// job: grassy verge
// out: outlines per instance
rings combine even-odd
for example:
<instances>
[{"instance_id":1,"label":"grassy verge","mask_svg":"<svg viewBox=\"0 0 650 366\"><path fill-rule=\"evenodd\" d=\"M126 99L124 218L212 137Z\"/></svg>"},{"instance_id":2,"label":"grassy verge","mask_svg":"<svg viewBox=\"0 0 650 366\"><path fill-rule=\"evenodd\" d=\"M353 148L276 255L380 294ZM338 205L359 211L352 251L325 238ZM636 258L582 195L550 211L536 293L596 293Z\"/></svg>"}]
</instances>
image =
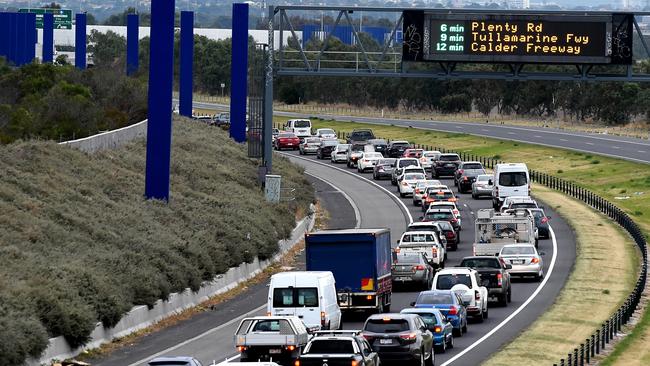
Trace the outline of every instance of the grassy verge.
<instances>
[{"instance_id":1,"label":"grassy verge","mask_svg":"<svg viewBox=\"0 0 650 366\"><path fill-rule=\"evenodd\" d=\"M47 344L47 337L63 335L74 347L84 343L99 320L106 326L112 326L134 305L152 305L158 300L188 287L196 291L203 282L241 263L272 256L277 250L277 240L288 237L295 225L295 218L304 214L313 198L313 188L303 176L303 171L284 159L277 159L274 167L295 189L296 201L276 205L267 204L257 183L257 162L247 158L245 146L233 143L225 131L185 120L175 120L171 172L171 198L169 204L143 200L145 161L145 140L136 141L122 148L91 155L50 142L29 141L0 146L0 259L0 328L0 365L19 365L27 355L38 356Z\"/></svg>"},{"instance_id":2,"label":"grassy verge","mask_svg":"<svg viewBox=\"0 0 650 366\"><path fill-rule=\"evenodd\" d=\"M545 202L547 206L552 207L568 222L576 234L577 252L574 268L565 286L553 305L527 329L483 364L487 366L529 364L534 359L537 364L551 364L570 353L576 345L582 342L619 307L625 298L633 288L636 281L637 272L629 270L638 266L638 256L633 242L620 227L606 217L582 203L544 187L534 186L535 196Z\"/></svg>"},{"instance_id":3,"label":"grassy verge","mask_svg":"<svg viewBox=\"0 0 650 366\"><path fill-rule=\"evenodd\" d=\"M621 340L616 346L613 352L599 364L603 366L619 365L634 366L650 365L650 308L646 302L646 308L640 320L632 330L630 334Z\"/></svg>"}]
</instances>

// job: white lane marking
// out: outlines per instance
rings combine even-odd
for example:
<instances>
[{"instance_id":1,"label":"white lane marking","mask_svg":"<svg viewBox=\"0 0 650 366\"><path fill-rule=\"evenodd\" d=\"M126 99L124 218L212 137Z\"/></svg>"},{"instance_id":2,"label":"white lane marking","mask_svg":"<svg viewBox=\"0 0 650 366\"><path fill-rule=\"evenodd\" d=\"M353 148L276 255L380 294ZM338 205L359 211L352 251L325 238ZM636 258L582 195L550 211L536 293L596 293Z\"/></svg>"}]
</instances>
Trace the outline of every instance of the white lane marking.
<instances>
[{"instance_id":1,"label":"white lane marking","mask_svg":"<svg viewBox=\"0 0 650 366\"><path fill-rule=\"evenodd\" d=\"M486 129L480 129L484 132L490 132L490 130Z\"/></svg>"},{"instance_id":2,"label":"white lane marking","mask_svg":"<svg viewBox=\"0 0 650 366\"><path fill-rule=\"evenodd\" d=\"M564 139L559 139L559 140L564 142L568 142L568 140Z\"/></svg>"},{"instance_id":3,"label":"white lane marking","mask_svg":"<svg viewBox=\"0 0 650 366\"><path fill-rule=\"evenodd\" d=\"M355 229L359 229L361 226L361 217L359 208L356 204L347 193L342 190L330 181L324 178L315 175L306 171L304 173L313 177L326 183L332 187L338 192L342 194L346 200L348 200L352 207L354 211L355 217L356 222Z\"/></svg>"},{"instance_id":4,"label":"white lane marking","mask_svg":"<svg viewBox=\"0 0 650 366\"><path fill-rule=\"evenodd\" d=\"M594 145L594 143L586 142L585 143L585 144L590 145Z\"/></svg>"},{"instance_id":5,"label":"white lane marking","mask_svg":"<svg viewBox=\"0 0 650 366\"><path fill-rule=\"evenodd\" d=\"M175 350L199 339L218 331L239 321L244 318L262 310L266 308L266 304L254 309L248 313L244 314L214 328L208 330L192 338L186 340L171 347L159 352L137 361L128 365L129 366L137 366L145 363L154 358L170 352Z\"/></svg>"},{"instance_id":6,"label":"white lane marking","mask_svg":"<svg viewBox=\"0 0 650 366\"><path fill-rule=\"evenodd\" d=\"M447 366L469 352L490 337L515 317L529 305L541 291L547 283L553 272L557 257L557 243L554 231L549 224L549 229L553 245L553 254L549 268L547 274L546 272L543 280L533 293L522 305L489 332L459 353L441 365L442 366Z\"/></svg>"},{"instance_id":7,"label":"white lane marking","mask_svg":"<svg viewBox=\"0 0 650 366\"><path fill-rule=\"evenodd\" d=\"M620 149L620 147L616 146L611 146L611 148L616 149Z\"/></svg>"},{"instance_id":8,"label":"white lane marking","mask_svg":"<svg viewBox=\"0 0 650 366\"><path fill-rule=\"evenodd\" d=\"M542 138L542 136L538 135L534 135L535 138Z\"/></svg>"},{"instance_id":9,"label":"white lane marking","mask_svg":"<svg viewBox=\"0 0 650 366\"><path fill-rule=\"evenodd\" d=\"M646 151L642 150L638 150L639 153L646 153Z\"/></svg>"},{"instance_id":10,"label":"white lane marking","mask_svg":"<svg viewBox=\"0 0 650 366\"><path fill-rule=\"evenodd\" d=\"M507 132L508 135L515 135L515 133L511 132Z\"/></svg>"},{"instance_id":11,"label":"white lane marking","mask_svg":"<svg viewBox=\"0 0 650 366\"><path fill-rule=\"evenodd\" d=\"M455 126L455 128L459 129L463 129L465 127L461 126Z\"/></svg>"}]
</instances>

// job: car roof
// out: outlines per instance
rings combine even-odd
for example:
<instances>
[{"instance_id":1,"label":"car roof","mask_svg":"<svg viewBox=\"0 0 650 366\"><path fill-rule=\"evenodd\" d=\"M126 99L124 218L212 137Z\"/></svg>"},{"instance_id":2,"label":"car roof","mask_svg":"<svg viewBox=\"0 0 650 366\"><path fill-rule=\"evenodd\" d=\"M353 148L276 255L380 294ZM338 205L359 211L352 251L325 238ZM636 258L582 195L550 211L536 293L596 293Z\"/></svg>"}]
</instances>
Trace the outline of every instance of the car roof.
<instances>
[{"instance_id":1,"label":"car roof","mask_svg":"<svg viewBox=\"0 0 650 366\"><path fill-rule=\"evenodd\" d=\"M408 225L408 227L415 226L415 227L420 226L430 226L439 225L438 222L434 222L428 221L430 222L413 222Z\"/></svg>"},{"instance_id":2,"label":"car roof","mask_svg":"<svg viewBox=\"0 0 650 366\"><path fill-rule=\"evenodd\" d=\"M482 163L478 161L465 161L461 164L465 165L463 164L481 164L482 166Z\"/></svg>"},{"instance_id":3,"label":"car roof","mask_svg":"<svg viewBox=\"0 0 650 366\"><path fill-rule=\"evenodd\" d=\"M448 212L453 214L453 210L449 208L429 208L426 213L439 212Z\"/></svg>"},{"instance_id":4,"label":"car roof","mask_svg":"<svg viewBox=\"0 0 650 366\"><path fill-rule=\"evenodd\" d=\"M418 316L414 314L387 313L382 313L384 314L373 314L368 317L367 320L372 320L388 318L393 319L412 319Z\"/></svg>"},{"instance_id":5,"label":"car roof","mask_svg":"<svg viewBox=\"0 0 650 366\"><path fill-rule=\"evenodd\" d=\"M439 309L432 307L420 307L416 308L406 308L401 310L400 313L403 314L414 314L425 313L438 314L442 315L441 311Z\"/></svg>"},{"instance_id":6,"label":"car roof","mask_svg":"<svg viewBox=\"0 0 650 366\"><path fill-rule=\"evenodd\" d=\"M158 357L154 359L149 361L148 364L153 365L158 364L156 363L177 362L184 362L188 363L194 361L194 357L184 356L178 356L174 357Z\"/></svg>"},{"instance_id":7,"label":"car roof","mask_svg":"<svg viewBox=\"0 0 650 366\"><path fill-rule=\"evenodd\" d=\"M459 154L455 153L443 153L440 155L447 156L459 156Z\"/></svg>"},{"instance_id":8,"label":"car roof","mask_svg":"<svg viewBox=\"0 0 650 366\"><path fill-rule=\"evenodd\" d=\"M455 267L451 268L444 268L439 270L436 274L436 276L442 274L461 274L472 273L476 272L476 270L471 268L465 267Z\"/></svg>"},{"instance_id":9,"label":"car roof","mask_svg":"<svg viewBox=\"0 0 650 366\"><path fill-rule=\"evenodd\" d=\"M395 141L391 141L391 144L409 144L409 142L404 140L399 140Z\"/></svg>"}]
</instances>

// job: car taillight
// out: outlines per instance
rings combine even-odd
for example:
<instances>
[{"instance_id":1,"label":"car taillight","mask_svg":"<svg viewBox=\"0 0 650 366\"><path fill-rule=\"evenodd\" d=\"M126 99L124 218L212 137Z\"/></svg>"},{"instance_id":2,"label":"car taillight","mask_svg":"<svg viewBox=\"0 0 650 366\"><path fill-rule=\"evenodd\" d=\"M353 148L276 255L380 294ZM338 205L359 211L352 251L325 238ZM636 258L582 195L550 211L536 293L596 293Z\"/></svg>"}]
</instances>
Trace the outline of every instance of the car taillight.
<instances>
[{"instance_id":1,"label":"car taillight","mask_svg":"<svg viewBox=\"0 0 650 366\"><path fill-rule=\"evenodd\" d=\"M439 333L442 332L442 327L440 326L434 326L434 331L435 333Z\"/></svg>"},{"instance_id":2,"label":"car taillight","mask_svg":"<svg viewBox=\"0 0 650 366\"><path fill-rule=\"evenodd\" d=\"M293 351L297 348L293 345L290 345L285 348L290 351Z\"/></svg>"},{"instance_id":3,"label":"car taillight","mask_svg":"<svg viewBox=\"0 0 650 366\"><path fill-rule=\"evenodd\" d=\"M413 266L412 269L415 270L423 270L426 268L422 265L416 265L418 266Z\"/></svg>"},{"instance_id":4,"label":"car taillight","mask_svg":"<svg viewBox=\"0 0 650 366\"><path fill-rule=\"evenodd\" d=\"M416 194L419 194L420 192L419 188L416 188L415 191Z\"/></svg>"},{"instance_id":5,"label":"car taillight","mask_svg":"<svg viewBox=\"0 0 650 366\"><path fill-rule=\"evenodd\" d=\"M452 239L456 236L455 235L453 232L449 231L448 230L445 234L446 237L450 239Z\"/></svg>"},{"instance_id":6,"label":"car taillight","mask_svg":"<svg viewBox=\"0 0 650 366\"><path fill-rule=\"evenodd\" d=\"M325 312L321 312L320 314L321 318L321 326L325 326L326 315Z\"/></svg>"},{"instance_id":7,"label":"car taillight","mask_svg":"<svg viewBox=\"0 0 650 366\"><path fill-rule=\"evenodd\" d=\"M502 274L500 273L497 274L498 286L502 286Z\"/></svg>"},{"instance_id":8,"label":"car taillight","mask_svg":"<svg viewBox=\"0 0 650 366\"><path fill-rule=\"evenodd\" d=\"M464 172L464 170L460 169L459 171L458 169L458 172L461 176Z\"/></svg>"},{"instance_id":9,"label":"car taillight","mask_svg":"<svg viewBox=\"0 0 650 366\"><path fill-rule=\"evenodd\" d=\"M459 211L457 210L455 210L453 211L454 215L458 215L459 213Z\"/></svg>"},{"instance_id":10,"label":"car taillight","mask_svg":"<svg viewBox=\"0 0 650 366\"><path fill-rule=\"evenodd\" d=\"M544 224L548 222L549 221L548 217L544 216L546 217L544 217L541 219L541 223Z\"/></svg>"},{"instance_id":11,"label":"car taillight","mask_svg":"<svg viewBox=\"0 0 650 366\"><path fill-rule=\"evenodd\" d=\"M454 218L455 219L451 219L450 222L453 224L458 222L458 220Z\"/></svg>"},{"instance_id":12,"label":"car taillight","mask_svg":"<svg viewBox=\"0 0 650 366\"><path fill-rule=\"evenodd\" d=\"M475 300L478 300L476 301L480 300L480 292L477 290L475 290Z\"/></svg>"},{"instance_id":13,"label":"car taillight","mask_svg":"<svg viewBox=\"0 0 650 366\"><path fill-rule=\"evenodd\" d=\"M247 350L247 347L243 346L238 346L237 348L239 352L242 352Z\"/></svg>"},{"instance_id":14,"label":"car taillight","mask_svg":"<svg viewBox=\"0 0 650 366\"><path fill-rule=\"evenodd\" d=\"M371 341L375 338L371 336L366 334L363 334L363 337L367 340L371 342Z\"/></svg>"},{"instance_id":15,"label":"car taillight","mask_svg":"<svg viewBox=\"0 0 650 366\"><path fill-rule=\"evenodd\" d=\"M417 338L417 334L415 333L407 333L409 334L404 334L400 335L400 338L404 340L411 341L415 341Z\"/></svg>"},{"instance_id":16,"label":"car taillight","mask_svg":"<svg viewBox=\"0 0 650 366\"><path fill-rule=\"evenodd\" d=\"M351 366L358 366L358 362L356 360L352 360L351 362Z\"/></svg>"},{"instance_id":17,"label":"car taillight","mask_svg":"<svg viewBox=\"0 0 650 366\"><path fill-rule=\"evenodd\" d=\"M448 315L457 315L458 313L458 308L455 306L451 306L450 311L449 309Z\"/></svg>"},{"instance_id":18,"label":"car taillight","mask_svg":"<svg viewBox=\"0 0 650 366\"><path fill-rule=\"evenodd\" d=\"M467 175L466 177L465 175L463 178L463 181L467 181L468 179Z\"/></svg>"},{"instance_id":19,"label":"car taillight","mask_svg":"<svg viewBox=\"0 0 650 366\"><path fill-rule=\"evenodd\" d=\"M532 261L530 262L534 264L539 263L539 258L535 257L531 260Z\"/></svg>"},{"instance_id":20,"label":"car taillight","mask_svg":"<svg viewBox=\"0 0 650 366\"><path fill-rule=\"evenodd\" d=\"M294 366L300 366L300 360L296 360L294 363Z\"/></svg>"},{"instance_id":21,"label":"car taillight","mask_svg":"<svg viewBox=\"0 0 650 366\"><path fill-rule=\"evenodd\" d=\"M453 197L455 198L449 198L448 201L451 202L456 202L457 200L457 198Z\"/></svg>"}]
</instances>

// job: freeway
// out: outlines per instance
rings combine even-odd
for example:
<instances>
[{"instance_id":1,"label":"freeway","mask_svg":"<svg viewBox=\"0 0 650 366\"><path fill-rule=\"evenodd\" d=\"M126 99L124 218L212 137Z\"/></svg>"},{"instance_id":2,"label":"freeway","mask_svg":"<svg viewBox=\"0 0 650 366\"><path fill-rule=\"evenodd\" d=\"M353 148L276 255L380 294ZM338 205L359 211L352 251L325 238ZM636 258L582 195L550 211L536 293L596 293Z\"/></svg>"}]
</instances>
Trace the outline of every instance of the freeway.
<instances>
[{"instance_id":1,"label":"freeway","mask_svg":"<svg viewBox=\"0 0 650 366\"><path fill-rule=\"evenodd\" d=\"M413 119L394 119L325 114L319 113L301 113L274 111L274 115L295 118L304 118L315 117L340 121L348 121L382 125L391 125L456 133L463 133L480 136L521 142L598 154L643 163L650 164L650 140L573 131L568 131L552 128L513 126L490 123L451 122ZM203 109L226 110L229 106L219 104L195 102L194 107Z\"/></svg>"},{"instance_id":2,"label":"freeway","mask_svg":"<svg viewBox=\"0 0 650 366\"><path fill-rule=\"evenodd\" d=\"M551 305L567 279L575 258L575 240L570 228L549 207L546 212L553 217L553 228L556 239L556 245L550 240L540 240L540 250L545 251L545 267L546 279L542 282L517 281L513 285L512 303L507 307L490 307L490 318L485 323L471 323L467 334L455 340L455 348L437 356L437 364L454 365L478 364L523 330L538 317ZM295 162L305 167L307 175L313 177L320 198L332 218L344 218L335 227L390 227L393 243L401 235L407 222L421 216L420 209L411 205L411 198L399 199L389 181L373 182L364 174L309 157L298 156L294 153L282 153ZM245 294L228 303L222 304L217 311L199 315L188 322L148 336L139 343L120 350L94 364L103 366L124 365L144 365L147 360L159 355L191 355L206 363L236 355L232 342L232 335L241 316L249 314L262 314L267 290L263 285L255 285ZM462 215L464 226L458 251L449 253L447 265L456 265L463 256L471 255L471 243L473 236L473 216L477 209L490 207L490 200L473 200L467 195L461 195ZM418 293L408 288L394 293L392 310L397 311L408 306ZM345 316L344 329L361 329L364 319L359 316ZM305 266L301 262L297 268ZM449 179L446 184L453 185ZM225 313L225 317L218 314Z\"/></svg>"}]
</instances>

